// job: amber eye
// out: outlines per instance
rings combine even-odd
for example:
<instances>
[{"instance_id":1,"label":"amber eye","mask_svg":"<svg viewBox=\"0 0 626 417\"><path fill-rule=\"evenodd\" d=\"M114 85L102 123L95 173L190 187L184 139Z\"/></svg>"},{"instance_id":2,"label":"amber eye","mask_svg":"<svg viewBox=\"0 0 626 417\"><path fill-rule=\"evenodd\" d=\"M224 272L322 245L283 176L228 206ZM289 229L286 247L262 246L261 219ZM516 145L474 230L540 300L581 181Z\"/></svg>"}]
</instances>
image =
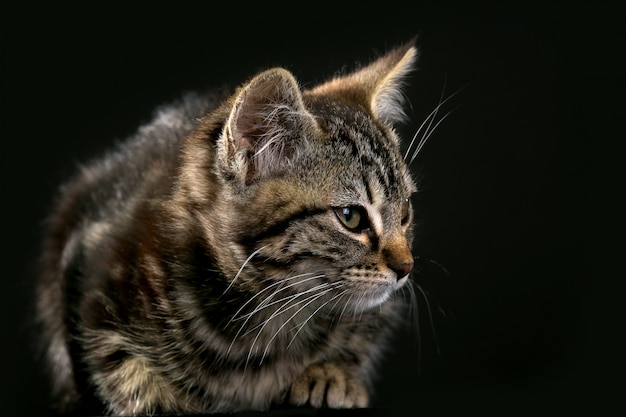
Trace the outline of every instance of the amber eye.
<instances>
[{"instance_id":1,"label":"amber eye","mask_svg":"<svg viewBox=\"0 0 626 417\"><path fill-rule=\"evenodd\" d=\"M408 221L410 217L410 211L411 207L409 199L405 199L402 205L402 210L401 217L402 215L401 222L402 224L406 224Z\"/></svg>"},{"instance_id":2,"label":"amber eye","mask_svg":"<svg viewBox=\"0 0 626 417\"><path fill-rule=\"evenodd\" d=\"M365 230L369 228L369 224L365 210L361 207L356 206L354 207L346 207L334 208L334 211L341 223L349 230L355 232L360 232Z\"/></svg>"}]
</instances>

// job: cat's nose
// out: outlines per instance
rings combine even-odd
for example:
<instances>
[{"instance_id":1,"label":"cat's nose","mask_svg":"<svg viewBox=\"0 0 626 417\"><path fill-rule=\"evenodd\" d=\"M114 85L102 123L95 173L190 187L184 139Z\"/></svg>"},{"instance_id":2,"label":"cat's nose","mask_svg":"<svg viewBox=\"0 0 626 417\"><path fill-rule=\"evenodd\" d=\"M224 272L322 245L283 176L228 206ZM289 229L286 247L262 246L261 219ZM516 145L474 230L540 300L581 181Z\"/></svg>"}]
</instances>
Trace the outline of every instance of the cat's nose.
<instances>
[{"instance_id":1,"label":"cat's nose","mask_svg":"<svg viewBox=\"0 0 626 417\"><path fill-rule=\"evenodd\" d=\"M388 267L396 273L396 276L398 280L406 276L412 271L414 264L412 260L409 262L402 262L388 265Z\"/></svg>"},{"instance_id":2,"label":"cat's nose","mask_svg":"<svg viewBox=\"0 0 626 417\"><path fill-rule=\"evenodd\" d=\"M407 275L412 271L414 264L414 260L407 242L402 236L390 242L383 250L383 254L387 267L396 273L396 279L399 280Z\"/></svg>"}]
</instances>

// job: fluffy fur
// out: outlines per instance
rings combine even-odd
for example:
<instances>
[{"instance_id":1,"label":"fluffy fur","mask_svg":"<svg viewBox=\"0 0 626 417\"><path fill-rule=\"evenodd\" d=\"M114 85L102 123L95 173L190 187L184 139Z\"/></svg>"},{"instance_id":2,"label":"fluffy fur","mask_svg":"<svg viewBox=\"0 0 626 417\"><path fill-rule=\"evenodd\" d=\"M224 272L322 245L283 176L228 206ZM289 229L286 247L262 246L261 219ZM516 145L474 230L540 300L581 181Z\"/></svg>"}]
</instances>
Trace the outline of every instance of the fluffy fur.
<instances>
[{"instance_id":1,"label":"fluffy fur","mask_svg":"<svg viewBox=\"0 0 626 417\"><path fill-rule=\"evenodd\" d=\"M226 412L248 409L263 410L281 402L318 407L367 407L377 360L383 352L388 334L401 318L403 302L393 294L405 284L413 266L410 197L416 189L399 150L399 141L391 124L403 117L400 86L416 57L416 48L407 44L352 73L303 92L288 70L276 68L258 74L222 101L194 94L160 111L154 121L106 156L84 166L78 175L63 187L55 209L50 217L42 259L43 269L38 289L38 307L58 411L85 410L118 414Z\"/></svg>"}]
</instances>

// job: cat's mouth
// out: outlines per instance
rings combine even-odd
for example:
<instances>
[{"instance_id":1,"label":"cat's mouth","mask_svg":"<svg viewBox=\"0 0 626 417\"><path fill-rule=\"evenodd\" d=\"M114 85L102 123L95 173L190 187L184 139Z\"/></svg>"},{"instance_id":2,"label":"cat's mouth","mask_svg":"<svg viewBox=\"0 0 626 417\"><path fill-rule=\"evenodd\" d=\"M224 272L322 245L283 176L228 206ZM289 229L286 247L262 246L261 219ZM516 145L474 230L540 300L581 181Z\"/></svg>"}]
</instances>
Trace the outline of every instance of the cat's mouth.
<instances>
[{"instance_id":1,"label":"cat's mouth","mask_svg":"<svg viewBox=\"0 0 626 417\"><path fill-rule=\"evenodd\" d=\"M349 286L350 292L347 303L355 312L363 312L377 307L385 303L391 298L392 294L405 285L409 278L409 274L398 280L394 280L366 281L359 280L357 281L352 281L352 285Z\"/></svg>"}]
</instances>

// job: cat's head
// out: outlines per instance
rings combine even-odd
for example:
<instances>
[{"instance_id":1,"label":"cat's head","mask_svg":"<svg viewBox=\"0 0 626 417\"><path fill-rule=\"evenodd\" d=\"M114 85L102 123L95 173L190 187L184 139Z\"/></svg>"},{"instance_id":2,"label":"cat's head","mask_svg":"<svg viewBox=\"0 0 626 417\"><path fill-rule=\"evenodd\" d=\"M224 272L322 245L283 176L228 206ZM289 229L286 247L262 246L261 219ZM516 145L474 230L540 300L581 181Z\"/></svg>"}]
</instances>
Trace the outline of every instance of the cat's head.
<instances>
[{"instance_id":1,"label":"cat's head","mask_svg":"<svg viewBox=\"0 0 626 417\"><path fill-rule=\"evenodd\" d=\"M285 280L285 285L292 283L297 291L319 288L350 302L355 309L367 309L384 302L392 292L404 285L413 267L411 196L416 189L400 151L400 143L392 125L404 118L401 87L408 72L412 71L417 52L414 46L407 45L390 52L363 68L303 91L290 72L284 69L271 69L258 75L242 86L228 103L228 115L215 147L213 175L221 185L220 194L213 199L217 221L207 228L215 244L220 245L217 256L221 269L233 277L232 285L259 289L277 280Z\"/></svg>"}]
</instances>

